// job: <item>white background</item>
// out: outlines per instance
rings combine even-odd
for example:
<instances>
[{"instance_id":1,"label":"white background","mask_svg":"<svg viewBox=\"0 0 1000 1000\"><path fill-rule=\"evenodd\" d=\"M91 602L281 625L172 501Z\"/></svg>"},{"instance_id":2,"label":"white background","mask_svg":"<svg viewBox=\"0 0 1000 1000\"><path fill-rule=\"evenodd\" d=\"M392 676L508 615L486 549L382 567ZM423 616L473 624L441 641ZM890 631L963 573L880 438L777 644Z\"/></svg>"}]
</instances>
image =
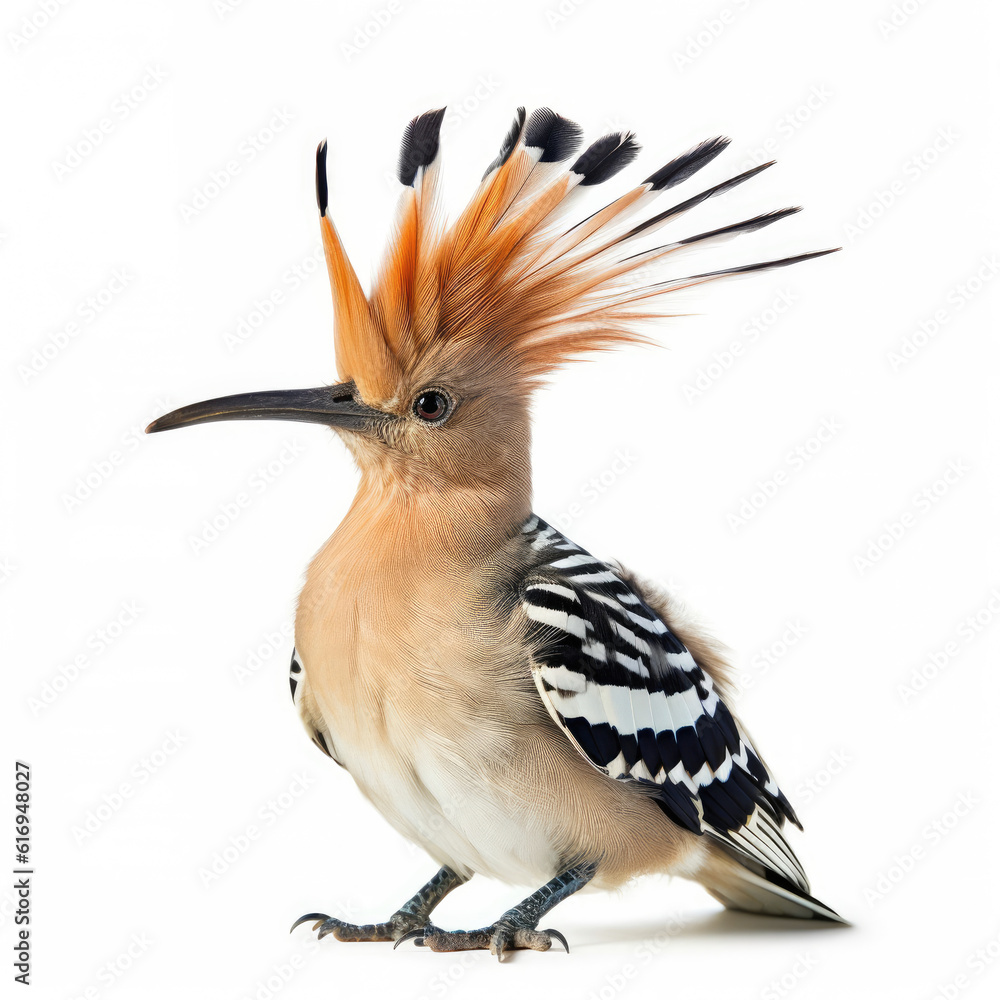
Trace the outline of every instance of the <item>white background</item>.
<instances>
[{"instance_id":1,"label":"white background","mask_svg":"<svg viewBox=\"0 0 1000 1000\"><path fill-rule=\"evenodd\" d=\"M562 2L300 2L68 3L46 22L45 3L16 0L3 11L2 265L4 446L5 747L33 767L35 997L680 996L751 998L995 996L1000 981L995 758L998 647L996 290L994 45L996 17L987 2ZM680 237L789 203L807 206L800 216L694 260L695 270L843 244L842 254L703 291L690 305L702 315L662 325L660 349L634 349L565 371L536 402L535 508L583 545L677 590L733 649L743 691L738 707L806 824L794 840L818 894L855 923L837 930L725 914L697 885L652 878L619 895L574 897L546 920L567 934L573 954L518 954L501 968L489 954L451 956L286 934L292 919L311 909L381 920L433 872L432 862L400 839L304 736L288 698L289 623L304 567L347 509L356 477L341 443L324 428L286 424L222 424L146 439L134 433L164 409L231 391L316 385L334 378L329 289L314 257L313 148L329 136L332 209L361 274L370 273L392 213L397 139L411 115L448 103L443 139L451 199L466 198L519 105L551 105L597 134L632 126L646 148L617 191L706 136L728 133L735 141L681 196L773 155L779 165L681 224ZM525 893L481 880L453 895L435 916L442 926L481 926ZM251 502L199 552L191 541L242 492ZM12 953L11 892L0 890L5 957Z\"/></svg>"}]
</instances>

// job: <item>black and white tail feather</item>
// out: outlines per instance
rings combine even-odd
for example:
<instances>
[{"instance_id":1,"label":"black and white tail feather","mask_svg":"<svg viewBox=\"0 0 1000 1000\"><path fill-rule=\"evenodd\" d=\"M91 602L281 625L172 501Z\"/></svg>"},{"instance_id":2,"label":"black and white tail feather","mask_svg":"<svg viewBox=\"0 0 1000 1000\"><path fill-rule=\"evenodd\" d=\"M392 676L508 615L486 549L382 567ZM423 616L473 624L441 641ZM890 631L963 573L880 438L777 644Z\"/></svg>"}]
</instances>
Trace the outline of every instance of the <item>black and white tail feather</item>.
<instances>
[{"instance_id":1,"label":"black and white tail feather","mask_svg":"<svg viewBox=\"0 0 1000 1000\"><path fill-rule=\"evenodd\" d=\"M709 890L732 908L841 921L834 911L809 895L809 884L801 865L781 832L786 820L800 826L797 817L739 720L723 701L712 680L672 629L615 567L593 557L535 515L523 527L534 560L522 584L521 606L529 621L533 678L547 710L569 739L594 766L616 780L636 783L679 826L711 839L739 864Z\"/></svg>"}]
</instances>

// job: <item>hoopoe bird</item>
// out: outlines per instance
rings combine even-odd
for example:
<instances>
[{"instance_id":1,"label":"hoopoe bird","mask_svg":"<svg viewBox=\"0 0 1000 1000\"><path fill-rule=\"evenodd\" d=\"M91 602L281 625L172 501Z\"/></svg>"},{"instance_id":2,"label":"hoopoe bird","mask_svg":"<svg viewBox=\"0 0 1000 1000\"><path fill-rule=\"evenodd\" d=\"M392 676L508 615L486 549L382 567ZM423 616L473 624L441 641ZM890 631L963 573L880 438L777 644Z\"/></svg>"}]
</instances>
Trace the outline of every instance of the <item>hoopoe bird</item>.
<instances>
[{"instance_id":1,"label":"hoopoe bird","mask_svg":"<svg viewBox=\"0 0 1000 1000\"><path fill-rule=\"evenodd\" d=\"M343 941L414 941L436 951L548 949L564 935L538 926L553 906L585 886L612 890L645 873L672 873L700 883L728 908L778 916L842 920L815 897L782 828L799 819L728 701L727 666L719 645L685 618L677 603L614 563L593 556L532 512L529 403L534 390L560 364L590 352L648 340L647 326L673 291L818 257L828 250L679 277L649 276L690 251L760 229L799 210L792 207L650 247L645 239L772 165L766 162L664 208L656 203L722 153L729 140L712 138L677 157L596 212L571 222L583 189L608 181L634 159L640 147L629 131L603 136L578 155L582 130L547 108L527 116L522 107L467 207L448 225L439 206L439 134L445 109L417 116L404 132L398 172L403 188L393 234L369 295L362 288L328 211L325 141L316 152L316 186L322 236L334 300L337 384L302 390L251 392L184 406L152 422L149 432L228 419L278 419L326 424L341 436L361 472L357 493L345 517L310 565L297 609L290 677L291 698L313 743L352 775L363 793L401 834L427 851L441 871L384 922L359 926L316 912L296 920ZM446 931L430 922L435 905L475 874L538 889L491 924L471 931Z\"/></svg>"}]
</instances>

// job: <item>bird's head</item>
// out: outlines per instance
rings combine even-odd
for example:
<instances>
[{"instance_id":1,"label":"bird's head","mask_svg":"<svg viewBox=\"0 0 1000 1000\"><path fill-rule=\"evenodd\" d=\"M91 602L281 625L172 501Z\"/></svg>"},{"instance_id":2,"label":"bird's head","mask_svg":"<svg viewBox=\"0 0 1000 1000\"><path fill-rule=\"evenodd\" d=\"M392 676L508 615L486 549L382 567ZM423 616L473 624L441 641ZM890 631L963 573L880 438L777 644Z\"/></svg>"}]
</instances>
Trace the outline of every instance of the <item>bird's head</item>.
<instances>
[{"instance_id":1,"label":"bird's head","mask_svg":"<svg viewBox=\"0 0 1000 1000\"><path fill-rule=\"evenodd\" d=\"M637 217L654 199L713 160L729 141L710 139L673 160L603 208L574 223L565 221L584 188L607 180L633 160L639 148L630 132L604 136L572 160L582 137L578 126L545 108L527 116L522 108L468 206L447 226L436 204L442 109L414 118L404 134L398 170L403 189L393 234L370 295L365 294L328 213L325 141L317 151L316 187L323 240L334 299L337 384L308 389L245 393L182 407L152 422L149 432L227 419L283 419L327 424L341 434L367 478L415 490L448 486L514 492L528 490L529 400L532 391L557 365L582 354L644 339L641 322L666 315L659 301L668 292L732 275L792 263L815 254L650 282L654 269L681 256L691 247L720 242L783 218L797 208L768 213L721 229L650 247L647 238L714 195L727 191L771 164L751 169L640 221Z\"/></svg>"}]
</instances>

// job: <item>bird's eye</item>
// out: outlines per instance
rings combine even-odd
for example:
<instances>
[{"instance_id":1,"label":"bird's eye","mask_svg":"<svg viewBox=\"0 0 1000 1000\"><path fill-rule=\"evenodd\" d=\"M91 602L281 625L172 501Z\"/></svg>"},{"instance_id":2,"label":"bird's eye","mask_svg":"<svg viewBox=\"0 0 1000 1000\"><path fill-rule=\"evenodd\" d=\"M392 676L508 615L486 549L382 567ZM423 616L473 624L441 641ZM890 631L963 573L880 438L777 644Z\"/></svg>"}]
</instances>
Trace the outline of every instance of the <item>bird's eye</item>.
<instances>
[{"instance_id":1,"label":"bird's eye","mask_svg":"<svg viewBox=\"0 0 1000 1000\"><path fill-rule=\"evenodd\" d=\"M433 423L442 421L448 413L451 405L449 399L444 393L437 390L427 390L417 397L414 404L414 412L422 420Z\"/></svg>"}]
</instances>

